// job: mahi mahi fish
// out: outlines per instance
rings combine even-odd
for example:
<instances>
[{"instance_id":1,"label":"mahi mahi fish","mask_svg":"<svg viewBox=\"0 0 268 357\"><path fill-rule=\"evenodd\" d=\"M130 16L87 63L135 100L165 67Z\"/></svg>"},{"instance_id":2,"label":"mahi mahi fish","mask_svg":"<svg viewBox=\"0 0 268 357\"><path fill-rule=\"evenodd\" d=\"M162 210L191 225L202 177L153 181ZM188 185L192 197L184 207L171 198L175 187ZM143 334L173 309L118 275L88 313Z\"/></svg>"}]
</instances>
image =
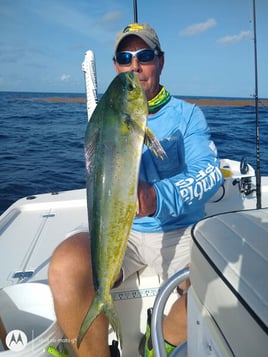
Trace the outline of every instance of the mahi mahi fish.
<instances>
[{"instance_id":1,"label":"mahi mahi fish","mask_svg":"<svg viewBox=\"0 0 268 357\"><path fill-rule=\"evenodd\" d=\"M137 191L140 161L144 142L158 157L165 158L165 153L161 145L146 126L147 122L147 100L137 76L132 72L125 72L116 76L100 100L93 113L87 127L85 137L85 153L87 184L87 203L92 264L94 286L96 290L96 295L83 321L80 329L77 343L79 347L84 336L95 319L100 313L105 313L122 346L122 339L119 321L110 291L119 275L130 231L137 209Z\"/></svg>"}]
</instances>

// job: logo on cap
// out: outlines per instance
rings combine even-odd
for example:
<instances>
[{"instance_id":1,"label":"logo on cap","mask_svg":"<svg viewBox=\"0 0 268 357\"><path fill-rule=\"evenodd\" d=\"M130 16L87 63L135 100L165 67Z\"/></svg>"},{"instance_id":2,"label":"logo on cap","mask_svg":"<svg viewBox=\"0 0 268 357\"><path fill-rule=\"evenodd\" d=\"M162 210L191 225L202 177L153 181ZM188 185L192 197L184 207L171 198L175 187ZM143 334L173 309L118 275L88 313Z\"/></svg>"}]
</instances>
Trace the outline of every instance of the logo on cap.
<instances>
[{"instance_id":1,"label":"logo on cap","mask_svg":"<svg viewBox=\"0 0 268 357\"><path fill-rule=\"evenodd\" d=\"M129 24L128 27L127 25L123 31L123 33L125 33L135 31L139 31L144 29L144 26L140 24L134 23L133 24Z\"/></svg>"}]
</instances>

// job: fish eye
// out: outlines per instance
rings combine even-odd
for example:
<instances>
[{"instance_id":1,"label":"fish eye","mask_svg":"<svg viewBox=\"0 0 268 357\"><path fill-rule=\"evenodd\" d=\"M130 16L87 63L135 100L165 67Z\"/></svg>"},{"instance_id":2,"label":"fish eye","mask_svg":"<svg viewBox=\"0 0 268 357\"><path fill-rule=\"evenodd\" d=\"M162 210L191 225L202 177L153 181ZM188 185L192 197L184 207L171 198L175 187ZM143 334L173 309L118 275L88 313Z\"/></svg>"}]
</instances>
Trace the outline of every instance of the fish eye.
<instances>
[{"instance_id":1,"label":"fish eye","mask_svg":"<svg viewBox=\"0 0 268 357\"><path fill-rule=\"evenodd\" d=\"M132 83L128 83L127 89L129 90L127 91L131 91L134 90L135 87L134 86Z\"/></svg>"}]
</instances>

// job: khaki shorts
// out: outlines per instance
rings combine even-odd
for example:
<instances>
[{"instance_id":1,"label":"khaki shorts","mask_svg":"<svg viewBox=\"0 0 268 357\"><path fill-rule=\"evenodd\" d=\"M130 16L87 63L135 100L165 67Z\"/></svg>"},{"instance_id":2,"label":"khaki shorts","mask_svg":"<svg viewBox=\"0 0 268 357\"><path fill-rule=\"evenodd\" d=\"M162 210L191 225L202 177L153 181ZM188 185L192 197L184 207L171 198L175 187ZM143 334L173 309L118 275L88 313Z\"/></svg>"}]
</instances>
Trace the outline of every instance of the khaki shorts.
<instances>
[{"instance_id":1,"label":"khaki shorts","mask_svg":"<svg viewBox=\"0 0 268 357\"><path fill-rule=\"evenodd\" d=\"M190 262L190 252L192 240L191 235L191 227L188 227L168 232L152 233L144 233L131 230L130 236L122 266L123 274L123 280L126 280L130 276L140 270L148 266L153 269L164 280L168 279L171 276L178 271L186 267ZM82 225L68 234L66 238L81 232L88 232L88 227L83 225Z\"/></svg>"},{"instance_id":2,"label":"khaki shorts","mask_svg":"<svg viewBox=\"0 0 268 357\"><path fill-rule=\"evenodd\" d=\"M148 266L154 269L156 273L160 275L164 281L178 271L186 267L190 262L190 251L192 239L191 236L191 227L175 230L169 232L153 233L145 233L134 231L132 230L130 235L126 252L122 267L123 273L123 280L125 280L131 275L144 267Z\"/></svg>"}]
</instances>

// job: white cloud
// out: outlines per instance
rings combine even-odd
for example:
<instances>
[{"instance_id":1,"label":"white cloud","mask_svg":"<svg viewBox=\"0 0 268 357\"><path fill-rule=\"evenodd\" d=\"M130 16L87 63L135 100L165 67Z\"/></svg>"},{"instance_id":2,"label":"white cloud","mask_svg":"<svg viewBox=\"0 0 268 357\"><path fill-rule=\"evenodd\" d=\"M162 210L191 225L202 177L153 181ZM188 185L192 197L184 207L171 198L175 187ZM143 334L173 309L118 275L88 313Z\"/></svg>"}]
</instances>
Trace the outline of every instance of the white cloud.
<instances>
[{"instance_id":1,"label":"white cloud","mask_svg":"<svg viewBox=\"0 0 268 357\"><path fill-rule=\"evenodd\" d=\"M235 35L231 35L220 38L217 42L223 44L227 44L225 45L237 43L243 40L248 39L252 37L252 35L250 31L240 31L240 33Z\"/></svg>"},{"instance_id":2,"label":"white cloud","mask_svg":"<svg viewBox=\"0 0 268 357\"><path fill-rule=\"evenodd\" d=\"M193 24L189 26L180 32L180 36L192 36L197 35L208 30L209 29L213 27L217 24L215 19L211 18L207 20L207 21L195 24Z\"/></svg>"},{"instance_id":3,"label":"white cloud","mask_svg":"<svg viewBox=\"0 0 268 357\"><path fill-rule=\"evenodd\" d=\"M71 75L67 74L63 74L60 76L60 80L63 81L68 81L71 77Z\"/></svg>"},{"instance_id":4,"label":"white cloud","mask_svg":"<svg viewBox=\"0 0 268 357\"><path fill-rule=\"evenodd\" d=\"M40 2L39 6L34 8L32 11L37 15L43 18L49 23L53 23L63 28L66 28L90 38L104 38L108 35L110 35L110 28L113 24L117 24L117 21L123 16L121 11L117 10L109 11L102 11L102 13L98 10L93 2L87 2L90 4L86 8L87 11L83 10L75 5L75 3L57 2L53 0L48 0L45 2Z\"/></svg>"},{"instance_id":5,"label":"white cloud","mask_svg":"<svg viewBox=\"0 0 268 357\"><path fill-rule=\"evenodd\" d=\"M109 12L108 12L102 16L101 21L103 23L109 23L113 22L112 23L117 21L121 19L122 17L122 12L118 11L111 11Z\"/></svg>"}]
</instances>

